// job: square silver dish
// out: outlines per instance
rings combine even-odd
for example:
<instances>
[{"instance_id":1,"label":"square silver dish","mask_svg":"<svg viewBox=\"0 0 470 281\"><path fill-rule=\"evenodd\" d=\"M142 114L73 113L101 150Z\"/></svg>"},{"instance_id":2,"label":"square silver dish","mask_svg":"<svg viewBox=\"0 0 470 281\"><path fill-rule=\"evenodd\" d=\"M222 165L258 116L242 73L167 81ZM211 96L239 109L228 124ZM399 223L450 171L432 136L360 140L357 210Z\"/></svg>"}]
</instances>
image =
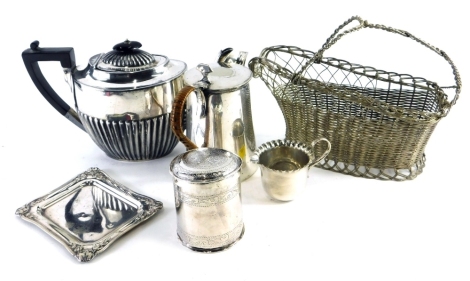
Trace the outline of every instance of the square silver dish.
<instances>
[{"instance_id":1,"label":"square silver dish","mask_svg":"<svg viewBox=\"0 0 470 281\"><path fill-rule=\"evenodd\" d=\"M163 207L162 203L153 199L134 192L115 181L98 168L90 168L51 192L17 209L16 214L26 220L38 226L65 246L67 250L81 262L89 261L109 247L115 241L124 234L152 216Z\"/></svg>"}]
</instances>

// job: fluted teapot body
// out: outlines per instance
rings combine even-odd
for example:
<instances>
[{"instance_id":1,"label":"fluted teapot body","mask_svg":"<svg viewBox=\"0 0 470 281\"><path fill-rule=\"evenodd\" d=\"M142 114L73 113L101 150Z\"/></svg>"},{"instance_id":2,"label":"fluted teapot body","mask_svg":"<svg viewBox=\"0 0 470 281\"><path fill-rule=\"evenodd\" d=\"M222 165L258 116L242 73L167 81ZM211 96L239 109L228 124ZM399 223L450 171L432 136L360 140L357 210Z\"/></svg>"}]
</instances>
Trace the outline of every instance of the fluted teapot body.
<instances>
[{"instance_id":1,"label":"fluted teapot body","mask_svg":"<svg viewBox=\"0 0 470 281\"><path fill-rule=\"evenodd\" d=\"M23 51L23 59L30 75L39 90L55 109L80 128L87 132L95 143L110 157L115 159L132 161L156 159L169 154L174 148L178 142L170 127L170 115L175 94L184 86L182 77L187 65L181 61L170 59L166 56L153 54L140 50L141 43L127 40L114 46L112 51L95 55L90 58L88 63L85 67L75 66L74 48L40 48L37 41L32 43L30 49ZM52 90L39 69L38 61L60 61L74 97L75 104L73 109L67 104Z\"/></svg>"}]
</instances>

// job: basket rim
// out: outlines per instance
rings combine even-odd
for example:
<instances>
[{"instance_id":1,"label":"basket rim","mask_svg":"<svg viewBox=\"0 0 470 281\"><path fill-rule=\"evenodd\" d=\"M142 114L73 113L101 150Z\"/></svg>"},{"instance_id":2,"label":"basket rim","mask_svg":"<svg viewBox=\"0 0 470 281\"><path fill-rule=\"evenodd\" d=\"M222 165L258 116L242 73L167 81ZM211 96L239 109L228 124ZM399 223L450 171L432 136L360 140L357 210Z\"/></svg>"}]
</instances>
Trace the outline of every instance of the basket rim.
<instances>
[{"instance_id":1,"label":"basket rim","mask_svg":"<svg viewBox=\"0 0 470 281\"><path fill-rule=\"evenodd\" d=\"M280 45L264 48L259 57L255 57L250 60L249 66L253 73L255 78L259 77L264 80L260 73L258 66L260 65L265 67L271 72L281 76L289 81L286 85L291 84L306 86L311 89L320 89L330 94L354 103L361 102L360 105L388 116L409 121L436 121L447 115L452 105L448 100L448 96L438 84L421 77L415 77L409 74L403 74L381 70L368 66L364 66L332 57L323 57L320 63L356 74L386 82L424 89L428 90L436 94L439 106L439 110L435 112L430 112L413 109L407 109L381 101L372 97L365 97L360 93L335 83L329 83L314 79L306 78L295 73L267 57L269 53L282 52L310 59L316 52L307 50L294 46ZM387 79L382 76L393 77L396 79ZM413 81L413 83L405 82L402 77L409 81ZM457 88L456 86L444 87L447 88ZM350 68L343 67L346 65L352 66ZM375 75L369 74L373 72L377 73ZM355 69L363 69L359 72Z\"/></svg>"}]
</instances>

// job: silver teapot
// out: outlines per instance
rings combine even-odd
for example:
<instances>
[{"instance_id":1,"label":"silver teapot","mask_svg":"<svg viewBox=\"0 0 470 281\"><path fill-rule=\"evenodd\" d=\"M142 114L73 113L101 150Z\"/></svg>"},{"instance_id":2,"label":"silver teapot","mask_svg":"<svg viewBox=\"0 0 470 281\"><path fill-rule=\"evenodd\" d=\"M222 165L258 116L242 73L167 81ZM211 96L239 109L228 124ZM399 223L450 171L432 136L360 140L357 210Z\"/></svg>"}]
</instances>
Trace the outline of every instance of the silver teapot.
<instances>
[{"instance_id":1,"label":"silver teapot","mask_svg":"<svg viewBox=\"0 0 470 281\"><path fill-rule=\"evenodd\" d=\"M171 115L171 121L173 132L189 151L198 147L207 147L224 149L237 155L242 159L241 174L241 182L256 173L257 165L249 161L254 152L256 145L252 119L249 82L252 77L252 73L250 69L244 66L247 54L245 51L235 55L232 48L228 48L221 51L216 63L206 64L200 64L195 68L188 70L183 76L185 86L178 94L175 99ZM186 106L186 115L183 114Z\"/></svg>"},{"instance_id":2,"label":"silver teapot","mask_svg":"<svg viewBox=\"0 0 470 281\"><path fill-rule=\"evenodd\" d=\"M170 122L170 114L174 97L183 86L182 76L186 69L186 65L183 61L174 60L162 55L155 55L138 49L142 46L139 42L127 40L114 46L112 51L95 55L89 59L88 65L81 67L75 66L75 57L73 48L41 48L38 41L34 41L29 48L22 53L23 60L30 76L40 92L53 107L74 124L88 133L95 143L111 158L131 161L155 159L169 154L177 144L178 140L171 131ZM66 78L74 95L75 110L70 107L51 87L43 75L38 65L38 61L59 61L63 67Z\"/></svg>"}]
</instances>

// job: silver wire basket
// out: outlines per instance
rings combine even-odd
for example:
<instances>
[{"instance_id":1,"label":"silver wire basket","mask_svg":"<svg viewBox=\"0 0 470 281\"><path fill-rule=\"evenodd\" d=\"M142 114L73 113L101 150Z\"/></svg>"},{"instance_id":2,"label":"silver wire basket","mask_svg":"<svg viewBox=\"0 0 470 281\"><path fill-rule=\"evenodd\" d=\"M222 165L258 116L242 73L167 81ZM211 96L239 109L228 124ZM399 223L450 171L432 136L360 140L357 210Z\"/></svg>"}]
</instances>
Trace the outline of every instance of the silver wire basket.
<instances>
[{"instance_id":1,"label":"silver wire basket","mask_svg":"<svg viewBox=\"0 0 470 281\"><path fill-rule=\"evenodd\" d=\"M255 76L264 82L276 99L284 116L286 124L286 138L306 143L322 137L329 139L332 146L330 154L316 166L359 177L399 181L412 179L422 172L425 162L424 149L437 123L446 116L457 100L461 89L461 79L456 67L446 53L403 30L369 23L356 16L346 21L337 28L317 53L292 46L275 46L264 49L259 56L250 60L249 65ZM329 48L343 36L364 28L375 28L404 36L414 40L443 57L451 66L455 82L453 86L441 87L435 82L405 74L399 74L351 63L344 60L323 56L323 52ZM358 21L359 25L339 33L342 29L353 21ZM456 90L451 100L443 89ZM319 146L318 150L325 149Z\"/></svg>"}]
</instances>

